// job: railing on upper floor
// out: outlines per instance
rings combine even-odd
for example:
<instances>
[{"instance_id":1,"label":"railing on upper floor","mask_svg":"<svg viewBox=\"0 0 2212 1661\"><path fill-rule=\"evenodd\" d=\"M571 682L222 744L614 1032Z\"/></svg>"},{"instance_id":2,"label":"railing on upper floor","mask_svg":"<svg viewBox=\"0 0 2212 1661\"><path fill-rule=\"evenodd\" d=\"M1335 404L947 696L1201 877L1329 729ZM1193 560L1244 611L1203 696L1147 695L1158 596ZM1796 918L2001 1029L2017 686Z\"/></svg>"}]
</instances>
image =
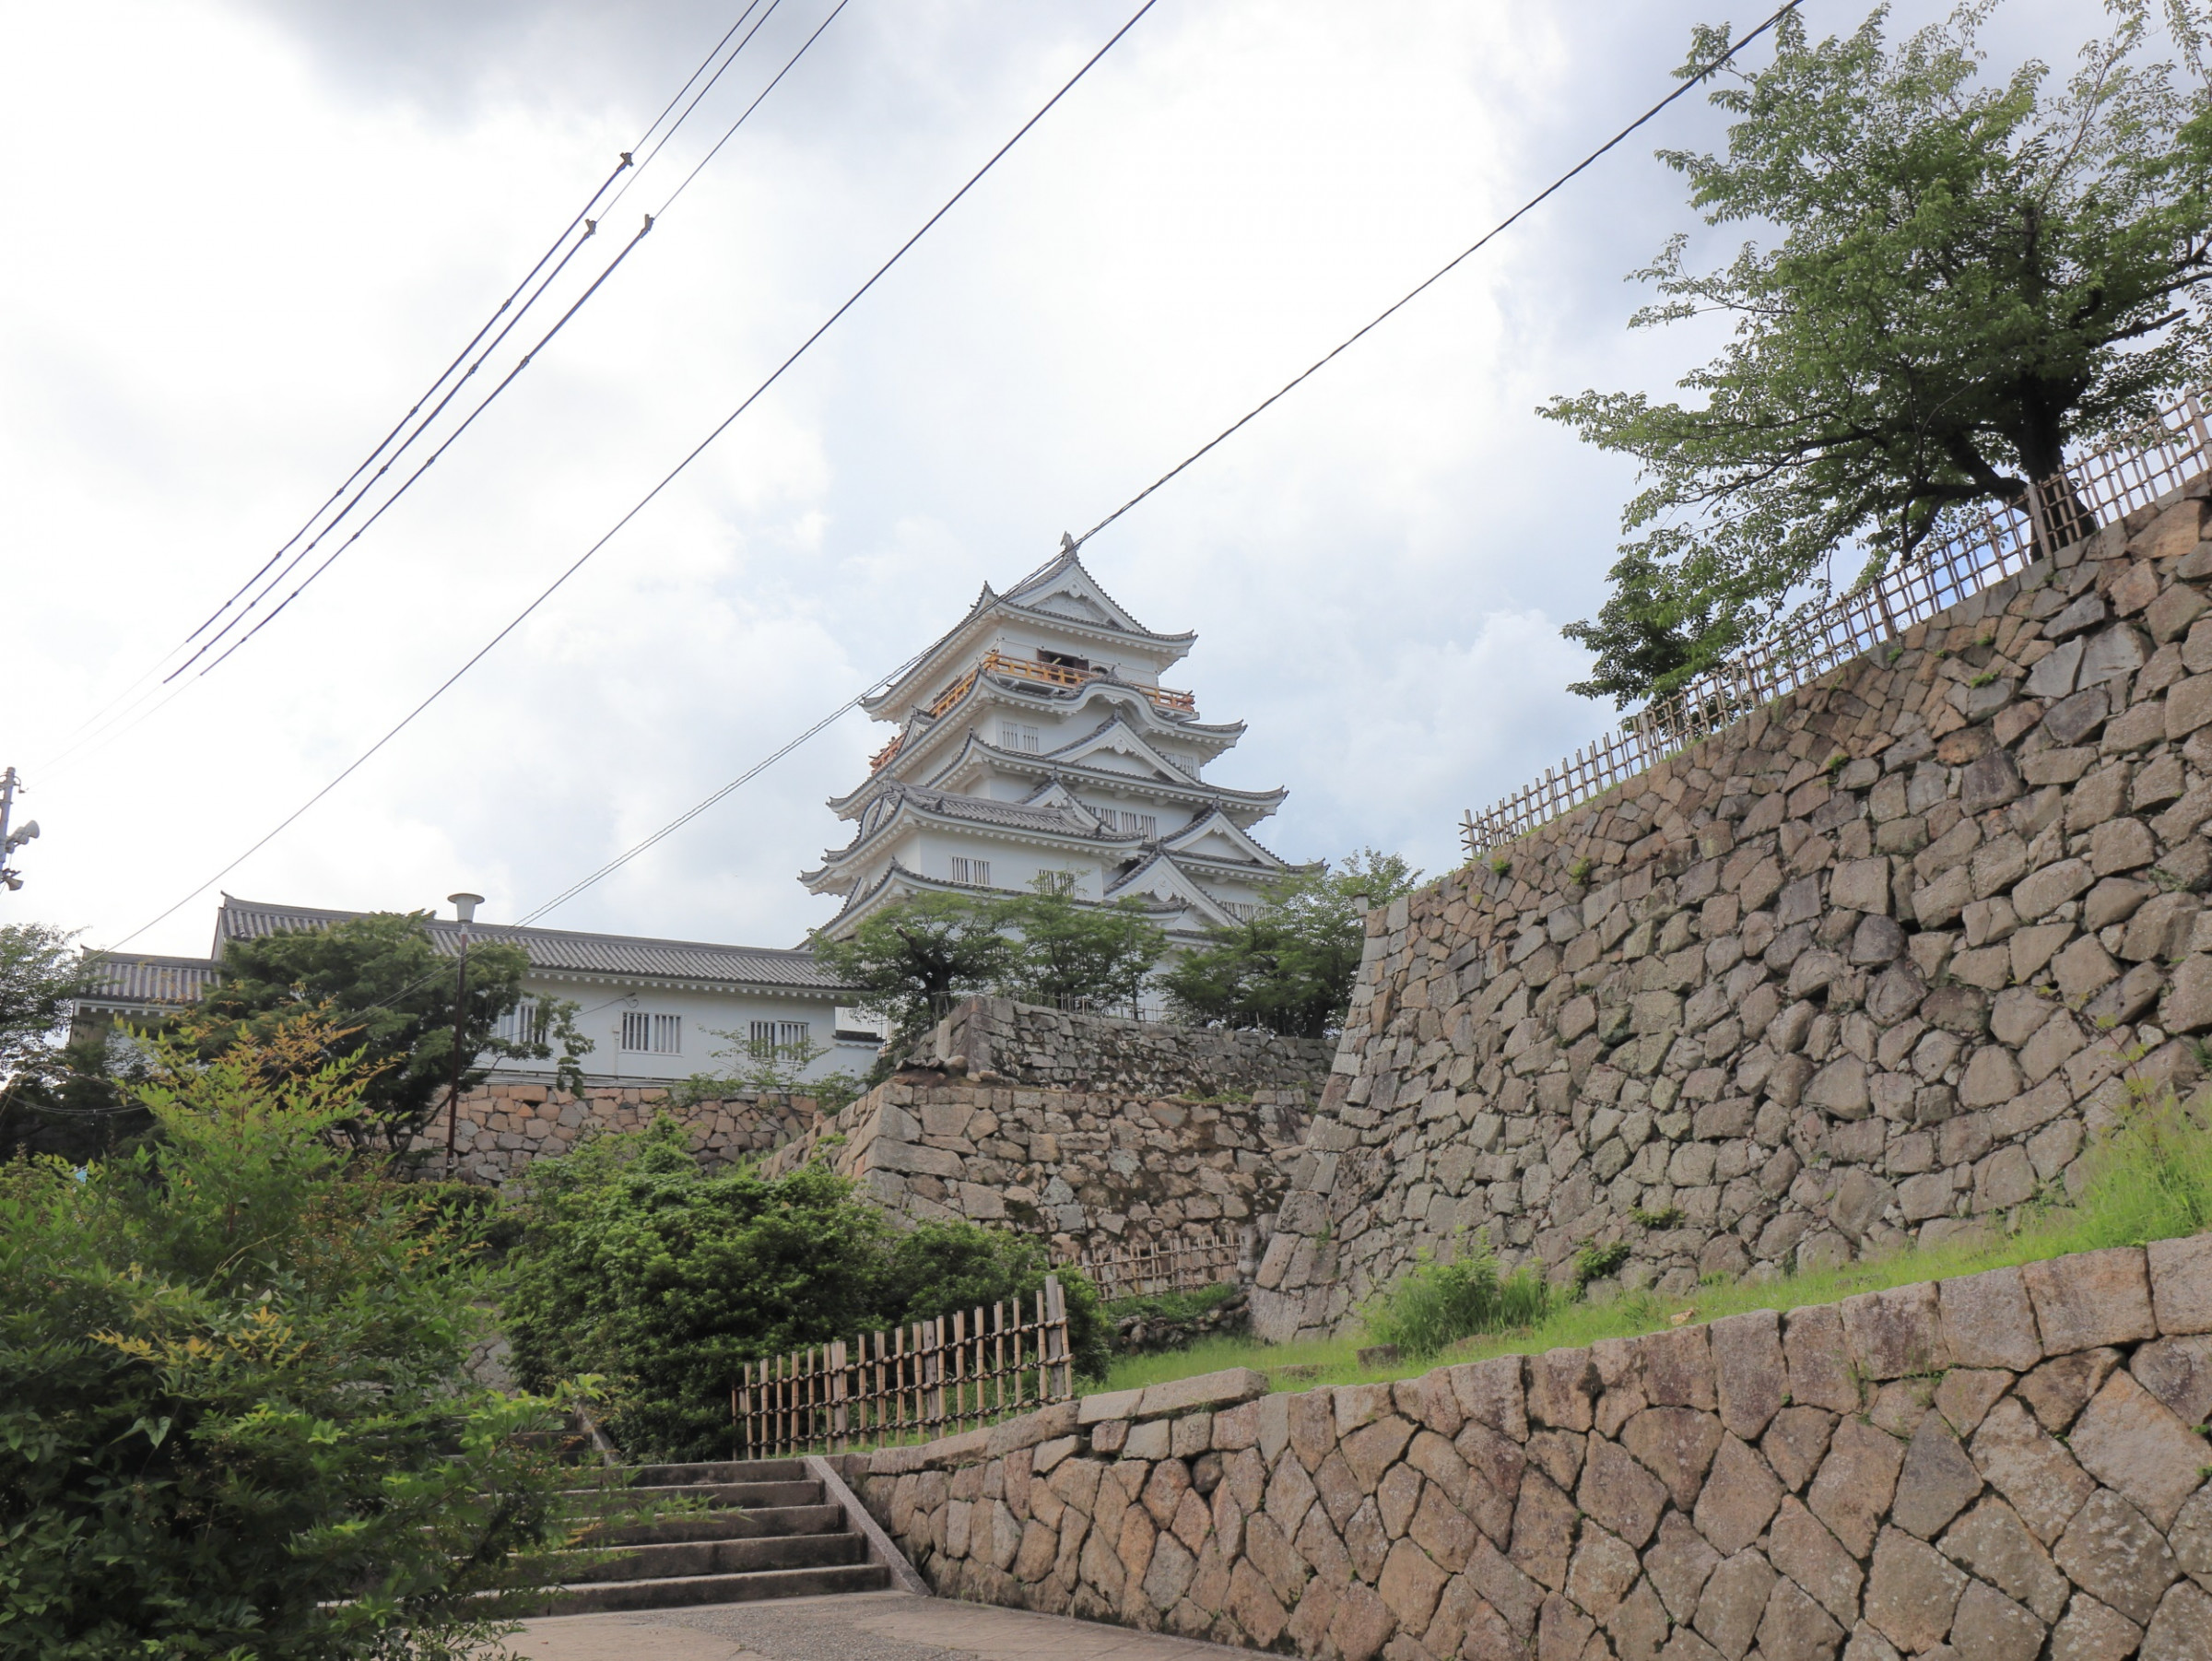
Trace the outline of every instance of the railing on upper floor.
<instances>
[{"instance_id":1,"label":"railing on upper floor","mask_svg":"<svg viewBox=\"0 0 2212 1661\"><path fill-rule=\"evenodd\" d=\"M1947 535L1901 565L1790 620L1736 657L1625 720L1620 725L1480 814L1463 814L1462 837L1469 860L1529 831L1920 622L1924 622L2087 533L2155 500L2212 465L2212 442L2203 408L2194 392L2183 395L2144 427L2082 458L2062 476L2044 481L2020 503L1956 517Z\"/></svg>"},{"instance_id":2,"label":"railing on upper floor","mask_svg":"<svg viewBox=\"0 0 2212 1661\"><path fill-rule=\"evenodd\" d=\"M982 674L1074 689L1096 680L1115 678L1109 671L1008 657L993 648L973 667L946 689L921 713L930 720L945 713L964 697ZM1195 713L1194 693L1131 682L1119 682L1143 694L1158 708L1176 713ZM900 733L870 760L870 772L880 770L900 753L906 735Z\"/></svg>"}]
</instances>

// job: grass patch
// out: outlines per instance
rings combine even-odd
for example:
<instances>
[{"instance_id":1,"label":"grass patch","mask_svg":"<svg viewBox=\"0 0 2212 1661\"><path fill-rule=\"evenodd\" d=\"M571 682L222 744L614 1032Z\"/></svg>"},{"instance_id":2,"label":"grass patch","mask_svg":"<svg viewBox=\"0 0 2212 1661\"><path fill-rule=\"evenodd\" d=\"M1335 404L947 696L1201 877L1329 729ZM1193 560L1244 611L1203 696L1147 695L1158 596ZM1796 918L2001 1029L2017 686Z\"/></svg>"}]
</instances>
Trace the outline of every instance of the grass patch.
<instances>
[{"instance_id":1,"label":"grass patch","mask_svg":"<svg viewBox=\"0 0 2212 1661\"><path fill-rule=\"evenodd\" d=\"M1148 1320L1177 1321L1191 1319L1206 1313L1237 1296L1243 1288L1232 1280L1194 1290L1147 1295L1113 1301L1103 1305L1106 1317L1114 1323L1130 1316L1140 1316Z\"/></svg>"},{"instance_id":2,"label":"grass patch","mask_svg":"<svg viewBox=\"0 0 2212 1661\"><path fill-rule=\"evenodd\" d=\"M1555 1288L1536 1313L1521 1304L1524 1325L1506 1322L1418 1355L1405 1333L1439 1331L1460 1303L1446 1276L1462 1266L1420 1265L1370 1306L1368 1335L1277 1346L1242 1338L1212 1338L1182 1352L1117 1360L1107 1387L1123 1389L1240 1366L1267 1372L1273 1390L1293 1390L1417 1376L1438 1364L1568 1348L1759 1309L1785 1310L1839 1301L1858 1293L2018 1265L2091 1250L2212 1231L2212 1136L2170 1094L2130 1101L2118 1125L2093 1152L2090 1179L2075 1205L2049 1201L2023 1207L2010 1231L1766 1282L1711 1284L1684 1299L1632 1290L1602 1304L1573 1300ZM1355 1354L1360 1344L1399 1342L1402 1359L1389 1365L1361 1369ZM1408 1323L1394 1338L1376 1318L1381 1316Z\"/></svg>"}]
</instances>

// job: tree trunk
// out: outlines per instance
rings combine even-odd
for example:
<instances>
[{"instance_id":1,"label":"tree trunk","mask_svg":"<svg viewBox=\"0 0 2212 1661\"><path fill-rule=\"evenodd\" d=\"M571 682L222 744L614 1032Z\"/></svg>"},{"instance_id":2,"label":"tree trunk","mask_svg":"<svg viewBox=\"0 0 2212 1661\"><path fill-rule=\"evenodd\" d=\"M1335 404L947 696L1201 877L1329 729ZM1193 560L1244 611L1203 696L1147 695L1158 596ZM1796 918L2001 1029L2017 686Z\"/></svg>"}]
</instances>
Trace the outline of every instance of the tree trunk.
<instances>
[{"instance_id":1,"label":"tree trunk","mask_svg":"<svg viewBox=\"0 0 2212 1661\"><path fill-rule=\"evenodd\" d=\"M2065 469L2064 428L2053 401L2031 392L2024 400L2022 430L2016 437L2032 501L2024 504L2035 524L2047 553L2083 539L2100 528L2094 511L2079 494Z\"/></svg>"}]
</instances>

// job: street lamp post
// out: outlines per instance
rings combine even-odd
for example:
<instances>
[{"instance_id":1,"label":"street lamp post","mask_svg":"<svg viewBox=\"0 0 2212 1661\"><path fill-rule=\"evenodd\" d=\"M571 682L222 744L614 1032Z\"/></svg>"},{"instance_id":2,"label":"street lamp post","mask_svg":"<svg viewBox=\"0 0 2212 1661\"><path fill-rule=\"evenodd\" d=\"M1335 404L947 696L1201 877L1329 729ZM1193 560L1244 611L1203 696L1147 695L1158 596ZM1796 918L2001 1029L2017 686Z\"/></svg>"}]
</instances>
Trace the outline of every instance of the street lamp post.
<instances>
[{"instance_id":1,"label":"street lamp post","mask_svg":"<svg viewBox=\"0 0 2212 1661\"><path fill-rule=\"evenodd\" d=\"M455 892L447 898L455 906L460 930L456 996L445 1153L445 1174L450 1178L454 1161L458 1097L464 1064L464 1038L465 1030L467 951L476 907L483 902L483 896L467 892Z\"/></svg>"}]
</instances>

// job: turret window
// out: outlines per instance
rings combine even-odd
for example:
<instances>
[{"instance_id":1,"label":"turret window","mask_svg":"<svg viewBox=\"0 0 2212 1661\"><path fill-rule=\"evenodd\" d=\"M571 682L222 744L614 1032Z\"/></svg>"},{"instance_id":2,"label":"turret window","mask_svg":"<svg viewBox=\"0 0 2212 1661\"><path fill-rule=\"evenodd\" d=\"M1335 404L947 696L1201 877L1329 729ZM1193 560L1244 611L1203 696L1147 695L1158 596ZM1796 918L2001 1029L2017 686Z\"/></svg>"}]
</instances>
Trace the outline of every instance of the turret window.
<instances>
[{"instance_id":1,"label":"turret window","mask_svg":"<svg viewBox=\"0 0 2212 1661\"><path fill-rule=\"evenodd\" d=\"M621 1049L627 1053L667 1054L681 1054L681 1016L627 1010L621 1017Z\"/></svg>"},{"instance_id":2,"label":"turret window","mask_svg":"<svg viewBox=\"0 0 2212 1661\"><path fill-rule=\"evenodd\" d=\"M951 878L955 882L987 888L991 880L989 861L953 854L949 860Z\"/></svg>"},{"instance_id":3,"label":"turret window","mask_svg":"<svg viewBox=\"0 0 2212 1661\"><path fill-rule=\"evenodd\" d=\"M1118 816L1120 828L1123 833L1137 835L1149 839L1157 839L1159 832L1158 818L1156 814L1120 810Z\"/></svg>"},{"instance_id":4,"label":"turret window","mask_svg":"<svg viewBox=\"0 0 2212 1661\"><path fill-rule=\"evenodd\" d=\"M806 1021L753 1020L750 1024L749 1047L756 1055L780 1051L787 1052L806 1046L809 1041L810 1023Z\"/></svg>"},{"instance_id":5,"label":"turret window","mask_svg":"<svg viewBox=\"0 0 2212 1661\"><path fill-rule=\"evenodd\" d=\"M1002 721L1000 727L1001 748L1030 754L1039 753L1041 749L1041 730L1033 724Z\"/></svg>"}]
</instances>

